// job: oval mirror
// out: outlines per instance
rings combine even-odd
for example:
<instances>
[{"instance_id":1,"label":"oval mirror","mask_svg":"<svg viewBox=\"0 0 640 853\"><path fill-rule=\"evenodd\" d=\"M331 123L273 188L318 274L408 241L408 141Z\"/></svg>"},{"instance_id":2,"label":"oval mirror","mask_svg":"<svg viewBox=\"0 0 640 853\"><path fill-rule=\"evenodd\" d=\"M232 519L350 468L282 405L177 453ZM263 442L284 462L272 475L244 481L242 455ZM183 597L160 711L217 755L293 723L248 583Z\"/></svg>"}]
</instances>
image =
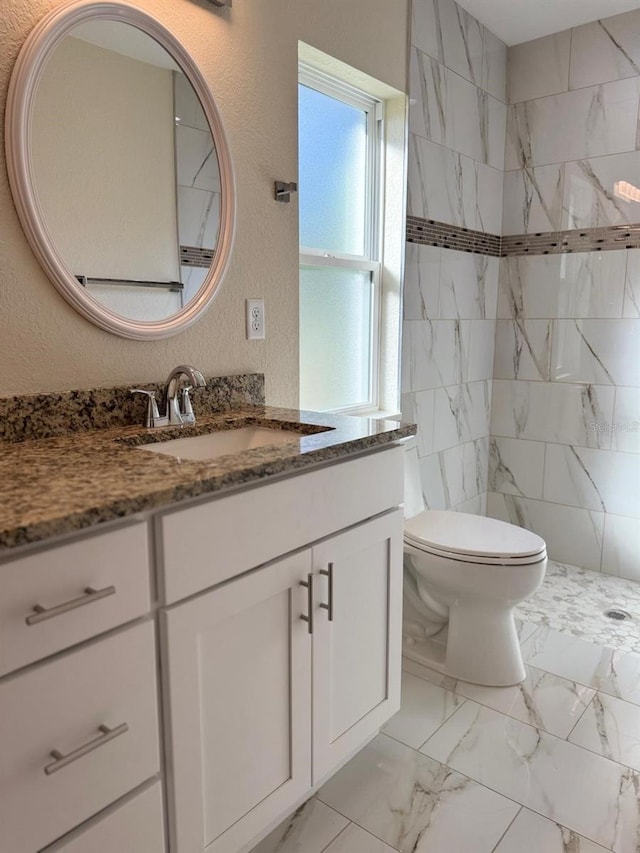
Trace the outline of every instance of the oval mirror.
<instances>
[{"instance_id":1,"label":"oval mirror","mask_svg":"<svg viewBox=\"0 0 640 853\"><path fill-rule=\"evenodd\" d=\"M20 220L35 254L58 290L86 319L119 336L140 340L165 338L189 326L211 302L228 264L233 239L235 200L233 174L226 138L214 100L202 75L181 43L151 15L125 3L78 0L46 16L29 36L20 53L10 81L6 114L6 152L10 183Z\"/></svg>"}]
</instances>

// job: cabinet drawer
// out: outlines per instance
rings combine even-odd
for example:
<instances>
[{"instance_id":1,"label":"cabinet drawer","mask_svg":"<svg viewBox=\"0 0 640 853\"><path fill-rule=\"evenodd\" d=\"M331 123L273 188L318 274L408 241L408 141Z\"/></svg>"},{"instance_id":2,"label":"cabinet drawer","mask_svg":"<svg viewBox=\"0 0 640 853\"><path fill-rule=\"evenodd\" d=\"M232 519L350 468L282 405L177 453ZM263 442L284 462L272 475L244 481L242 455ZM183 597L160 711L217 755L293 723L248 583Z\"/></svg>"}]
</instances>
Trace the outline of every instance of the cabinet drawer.
<instances>
[{"instance_id":1,"label":"cabinet drawer","mask_svg":"<svg viewBox=\"0 0 640 853\"><path fill-rule=\"evenodd\" d=\"M145 614L150 608L150 580L147 525L140 523L19 558L0 566L0 676ZM36 605L48 612L37 613L34 609Z\"/></svg>"},{"instance_id":2,"label":"cabinet drawer","mask_svg":"<svg viewBox=\"0 0 640 853\"><path fill-rule=\"evenodd\" d=\"M163 515L161 522L164 592L165 603L172 603L250 569L398 505L403 501L403 448L392 447L386 450L221 498Z\"/></svg>"},{"instance_id":3,"label":"cabinet drawer","mask_svg":"<svg viewBox=\"0 0 640 853\"><path fill-rule=\"evenodd\" d=\"M152 786L110 809L60 841L43 849L40 853L162 853L166 850L161 786L159 781Z\"/></svg>"},{"instance_id":4,"label":"cabinet drawer","mask_svg":"<svg viewBox=\"0 0 640 853\"><path fill-rule=\"evenodd\" d=\"M14 853L31 853L54 841L137 786L159 771L158 726L153 624L147 621L0 683L0 818L2 849Z\"/></svg>"}]
</instances>

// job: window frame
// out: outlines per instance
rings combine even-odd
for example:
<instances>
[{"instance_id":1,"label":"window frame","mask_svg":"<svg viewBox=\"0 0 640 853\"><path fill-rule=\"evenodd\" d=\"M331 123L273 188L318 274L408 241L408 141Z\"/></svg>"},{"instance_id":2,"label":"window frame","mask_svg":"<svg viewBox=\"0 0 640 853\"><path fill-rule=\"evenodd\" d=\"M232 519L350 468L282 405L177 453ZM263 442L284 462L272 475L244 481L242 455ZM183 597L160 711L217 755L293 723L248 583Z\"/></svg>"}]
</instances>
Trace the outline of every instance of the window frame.
<instances>
[{"instance_id":1,"label":"window frame","mask_svg":"<svg viewBox=\"0 0 640 853\"><path fill-rule=\"evenodd\" d=\"M305 86L363 111L367 117L367 143L365 173L365 218L364 251L362 255L329 251L321 247L299 246L299 267L312 267L346 269L371 272L371 301L369 371L369 392L367 401L351 405L325 410L331 412L348 414L371 413L380 409L381 312L383 263L382 258L384 163L383 149L384 143L384 101L334 76L319 70L301 60L299 66L298 86Z\"/></svg>"}]
</instances>

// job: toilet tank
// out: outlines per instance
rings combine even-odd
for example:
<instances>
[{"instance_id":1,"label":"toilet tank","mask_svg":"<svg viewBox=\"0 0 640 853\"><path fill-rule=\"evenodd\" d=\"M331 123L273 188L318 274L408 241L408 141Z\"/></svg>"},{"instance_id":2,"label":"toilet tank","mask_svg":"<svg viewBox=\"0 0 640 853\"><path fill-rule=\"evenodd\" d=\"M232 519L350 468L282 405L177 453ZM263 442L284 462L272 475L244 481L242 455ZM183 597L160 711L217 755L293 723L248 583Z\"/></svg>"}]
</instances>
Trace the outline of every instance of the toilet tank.
<instances>
[{"instance_id":1,"label":"toilet tank","mask_svg":"<svg viewBox=\"0 0 640 853\"><path fill-rule=\"evenodd\" d=\"M420 476L419 461L416 441L413 437L403 441L405 453L404 454L404 518L410 518L423 511L425 507Z\"/></svg>"}]
</instances>

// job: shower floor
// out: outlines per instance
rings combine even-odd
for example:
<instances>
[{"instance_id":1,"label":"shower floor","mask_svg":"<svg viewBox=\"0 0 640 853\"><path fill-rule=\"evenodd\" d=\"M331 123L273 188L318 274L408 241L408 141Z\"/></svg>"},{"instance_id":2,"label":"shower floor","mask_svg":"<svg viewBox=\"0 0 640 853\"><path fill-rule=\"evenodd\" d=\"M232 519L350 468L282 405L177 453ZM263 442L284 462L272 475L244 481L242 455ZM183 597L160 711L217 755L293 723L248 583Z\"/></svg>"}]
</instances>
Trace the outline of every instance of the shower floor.
<instances>
[{"instance_id":1,"label":"shower floor","mask_svg":"<svg viewBox=\"0 0 640 853\"><path fill-rule=\"evenodd\" d=\"M550 560L542 586L535 594L516 608L517 617L526 622L546 625L553 629L596 644L626 652L640 653L640 583L556 562ZM617 621L605 616L604 611L609 609L624 610L630 617L623 621Z\"/></svg>"}]
</instances>

